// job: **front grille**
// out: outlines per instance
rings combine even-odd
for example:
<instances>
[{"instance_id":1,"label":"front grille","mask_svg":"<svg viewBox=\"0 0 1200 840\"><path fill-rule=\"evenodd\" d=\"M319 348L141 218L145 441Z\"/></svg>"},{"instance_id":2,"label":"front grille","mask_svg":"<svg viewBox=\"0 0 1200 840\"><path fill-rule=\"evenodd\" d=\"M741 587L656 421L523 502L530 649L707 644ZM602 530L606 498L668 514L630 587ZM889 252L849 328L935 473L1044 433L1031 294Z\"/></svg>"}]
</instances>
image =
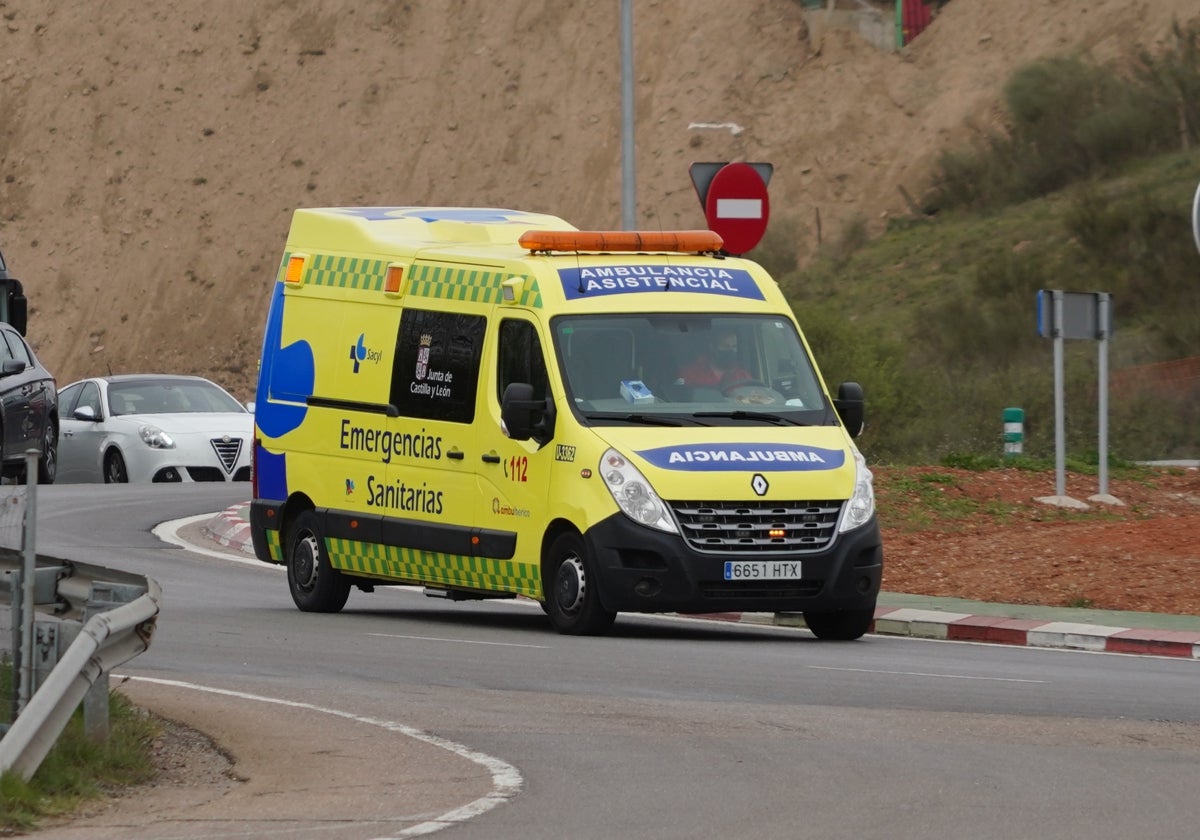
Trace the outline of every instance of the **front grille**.
<instances>
[{"instance_id":1,"label":"front grille","mask_svg":"<svg viewBox=\"0 0 1200 840\"><path fill-rule=\"evenodd\" d=\"M193 482L223 482L227 480L221 470L215 467L186 467L188 475Z\"/></svg>"},{"instance_id":2,"label":"front grille","mask_svg":"<svg viewBox=\"0 0 1200 840\"><path fill-rule=\"evenodd\" d=\"M212 439L211 443L226 473L231 473L236 465L243 443L241 438L227 438Z\"/></svg>"},{"instance_id":3,"label":"front grille","mask_svg":"<svg viewBox=\"0 0 1200 840\"><path fill-rule=\"evenodd\" d=\"M810 553L825 550L832 542L843 501L746 502L676 501L670 503L687 543L698 552L767 554L774 553Z\"/></svg>"}]
</instances>

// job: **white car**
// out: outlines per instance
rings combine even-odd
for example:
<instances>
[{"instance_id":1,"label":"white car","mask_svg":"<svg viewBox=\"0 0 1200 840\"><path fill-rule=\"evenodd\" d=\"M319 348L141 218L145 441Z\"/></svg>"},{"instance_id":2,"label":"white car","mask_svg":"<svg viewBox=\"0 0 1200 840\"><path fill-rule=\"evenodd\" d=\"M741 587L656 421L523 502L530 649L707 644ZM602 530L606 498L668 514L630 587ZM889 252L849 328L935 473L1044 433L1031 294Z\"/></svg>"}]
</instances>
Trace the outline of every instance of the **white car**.
<instances>
[{"instance_id":1,"label":"white car","mask_svg":"<svg viewBox=\"0 0 1200 840\"><path fill-rule=\"evenodd\" d=\"M133 374L91 378L72 383L59 390L60 427L57 482L158 483L247 481L251 479L251 453L254 421L252 413L218 385L197 375Z\"/></svg>"}]
</instances>

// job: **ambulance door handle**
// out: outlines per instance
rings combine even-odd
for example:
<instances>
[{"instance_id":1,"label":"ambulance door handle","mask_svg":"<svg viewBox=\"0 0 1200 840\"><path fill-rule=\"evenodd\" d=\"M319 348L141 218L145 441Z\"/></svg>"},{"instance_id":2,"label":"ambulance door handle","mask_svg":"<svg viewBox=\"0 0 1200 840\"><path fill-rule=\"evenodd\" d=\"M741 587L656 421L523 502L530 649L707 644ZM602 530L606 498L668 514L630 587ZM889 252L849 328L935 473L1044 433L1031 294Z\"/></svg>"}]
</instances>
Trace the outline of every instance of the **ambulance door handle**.
<instances>
[{"instance_id":1,"label":"ambulance door handle","mask_svg":"<svg viewBox=\"0 0 1200 840\"><path fill-rule=\"evenodd\" d=\"M456 448L447 451L447 458L457 460L463 460L465 456L464 452Z\"/></svg>"},{"instance_id":2,"label":"ambulance door handle","mask_svg":"<svg viewBox=\"0 0 1200 840\"><path fill-rule=\"evenodd\" d=\"M487 463L501 463L501 457L493 451L482 455L482 460Z\"/></svg>"}]
</instances>

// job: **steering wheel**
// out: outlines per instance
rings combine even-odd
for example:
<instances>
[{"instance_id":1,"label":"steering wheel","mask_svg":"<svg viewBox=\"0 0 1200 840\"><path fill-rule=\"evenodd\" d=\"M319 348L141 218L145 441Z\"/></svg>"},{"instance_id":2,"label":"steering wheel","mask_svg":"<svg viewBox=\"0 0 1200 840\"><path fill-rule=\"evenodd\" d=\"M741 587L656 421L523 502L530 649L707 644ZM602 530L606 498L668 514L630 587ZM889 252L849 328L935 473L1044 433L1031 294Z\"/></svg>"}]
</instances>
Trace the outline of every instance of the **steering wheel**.
<instances>
[{"instance_id":1,"label":"steering wheel","mask_svg":"<svg viewBox=\"0 0 1200 840\"><path fill-rule=\"evenodd\" d=\"M751 387L770 388L765 382L754 379L741 379L726 385L722 386L723 393L727 395L734 390L745 387Z\"/></svg>"},{"instance_id":2,"label":"steering wheel","mask_svg":"<svg viewBox=\"0 0 1200 840\"><path fill-rule=\"evenodd\" d=\"M760 380L746 379L734 383L723 388L723 392L729 399L740 404L763 405L781 404L786 402L786 397Z\"/></svg>"}]
</instances>

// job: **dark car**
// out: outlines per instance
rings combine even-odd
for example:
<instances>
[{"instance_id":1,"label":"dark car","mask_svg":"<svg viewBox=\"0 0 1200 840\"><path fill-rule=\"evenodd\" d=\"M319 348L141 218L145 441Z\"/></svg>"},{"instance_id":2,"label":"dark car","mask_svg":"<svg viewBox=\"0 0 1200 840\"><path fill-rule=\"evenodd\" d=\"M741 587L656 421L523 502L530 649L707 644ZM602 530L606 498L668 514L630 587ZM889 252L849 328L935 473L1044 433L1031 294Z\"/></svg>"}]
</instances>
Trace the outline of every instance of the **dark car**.
<instances>
[{"instance_id":1,"label":"dark car","mask_svg":"<svg viewBox=\"0 0 1200 840\"><path fill-rule=\"evenodd\" d=\"M33 449L38 451L37 482L50 485L56 478L59 422L56 382L53 376L41 363L19 332L8 323L0 323L0 459L3 475L23 481L26 477L26 451Z\"/></svg>"}]
</instances>

